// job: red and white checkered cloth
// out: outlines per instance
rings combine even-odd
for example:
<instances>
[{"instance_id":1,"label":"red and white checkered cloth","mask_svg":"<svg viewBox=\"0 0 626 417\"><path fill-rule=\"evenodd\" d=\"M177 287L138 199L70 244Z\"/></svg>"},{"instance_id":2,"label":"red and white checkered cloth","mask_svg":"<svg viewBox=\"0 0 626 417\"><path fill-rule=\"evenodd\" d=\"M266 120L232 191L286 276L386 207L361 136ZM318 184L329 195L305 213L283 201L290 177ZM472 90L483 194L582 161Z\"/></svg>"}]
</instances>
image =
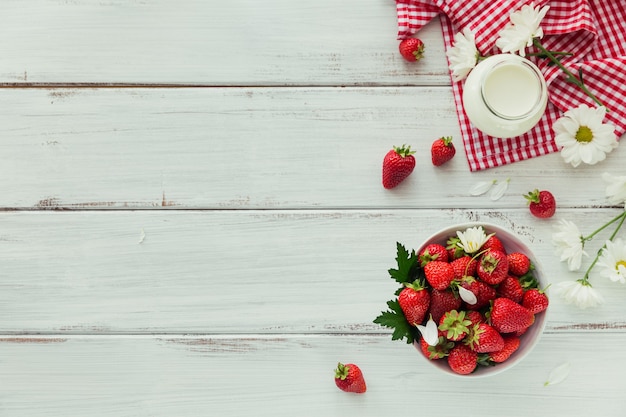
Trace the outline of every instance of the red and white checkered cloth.
<instances>
[{"instance_id":1,"label":"red and white checkered cloth","mask_svg":"<svg viewBox=\"0 0 626 417\"><path fill-rule=\"evenodd\" d=\"M453 36L467 26L474 31L478 48L483 56L493 52L498 33L509 21L510 13L520 9L523 5L534 3L536 7L548 4L550 8L541 25L544 32L542 43L547 49L572 52L574 56L561 59L565 66L576 75L582 67L585 85L609 110L605 121L613 124L618 138L626 132L626 0L491 0L396 0L399 31L398 40L410 37L439 14L446 48L452 47ZM566 82L563 72L557 66L548 66L548 61L533 58L544 74L548 85L550 102L544 116L533 130L515 138L505 139L492 138L473 127L462 108L462 82L453 82L453 90L463 141L471 171L490 168L558 151L553 139L552 125L564 112L583 103L594 106L594 102L575 85Z\"/></svg>"}]
</instances>

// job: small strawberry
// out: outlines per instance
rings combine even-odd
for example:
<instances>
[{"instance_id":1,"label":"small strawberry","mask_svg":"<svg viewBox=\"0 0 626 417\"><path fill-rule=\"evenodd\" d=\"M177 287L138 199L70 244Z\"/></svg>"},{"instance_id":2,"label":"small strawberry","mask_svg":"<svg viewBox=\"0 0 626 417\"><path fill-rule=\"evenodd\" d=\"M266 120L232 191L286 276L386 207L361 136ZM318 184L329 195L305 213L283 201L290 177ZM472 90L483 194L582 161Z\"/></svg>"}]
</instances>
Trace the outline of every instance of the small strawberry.
<instances>
[{"instance_id":1,"label":"small strawberry","mask_svg":"<svg viewBox=\"0 0 626 417\"><path fill-rule=\"evenodd\" d=\"M477 353L487 353L501 350L504 346L504 341L500 333L491 326L485 323L479 323L469 329L469 334L464 343Z\"/></svg>"},{"instance_id":2,"label":"small strawberry","mask_svg":"<svg viewBox=\"0 0 626 417\"><path fill-rule=\"evenodd\" d=\"M524 290L518 278L509 274L497 287L496 291L498 296L508 298L516 302L517 303L521 303L524 294Z\"/></svg>"},{"instance_id":3,"label":"small strawberry","mask_svg":"<svg viewBox=\"0 0 626 417\"><path fill-rule=\"evenodd\" d=\"M433 346L428 345L428 344L422 337L420 340L420 347L422 352L427 358L432 360L441 359L447 356L450 350L454 346L454 342L449 341L444 337L440 335L437 344Z\"/></svg>"},{"instance_id":4,"label":"small strawberry","mask_svg":"<svg viewBox=\"0 0 626 417\"><path fill-rule=\"evenodd\" d=\"M509 273L518 277L523 275L527 273L530 269L531 263L529 258L525 254L518 252L514 252L507 255L507 258L509 266Z\"/></svg>"},{"instance_id":5,"label":"small strawberry","mask_svg":"<svg viewBox=\"0 0 626 417\"><path fill-rule=\"evenodd\" d=\"M343 391L355 393L362 393L366 392L366 384L362 372L358 366L354 364L345 364L339 363L335 371L335 382L337 387Z\"/></svg>"},{"instance_id":6,"label":"small strawberry","mask_svg":"<svg viewBox=\"0 0 626 417\"><path fill-rule=\"evenodd\" d=\"M402 40L399 45L399 51L406 61L412 62L419 61L423 56L424 50L425 48L423 43L420 39L414 38L408 38Z\"/></svg>"},{"instance_id":7,"label":"small strawberry","mask_svg":"<svg viewBox=\"0 0 626 417\"><path fill-rule=\"evenodd\" d=\"M496 290L489 285L470 276L467 276L462 279L461 284L464 288L472 292L476 296L477 302L471 305L467 304L467 309L472 310L479 310L487 305L496 298Z\"/></svg>"},{"instance_id":8,"label":"small strawberry","mask_svg":"<svg viewBox=\"0 0 626 417\"><path fill-rule=\"evenodd\" d=\"M534 314L536 314L546 310L549 304L549 300L547 296L543 291L536 288L534 288L526 291L523 296L521 305L530 310Z\"/></svg>"},{"instance_id":9,"label":"small strawberry","mask_svg":"<svg viewBox=\"0 0 626 417\"><path fill-rule=\"evenodd\" d=\"M497 363L501 363L507 360L518 348L520 344L520 338L512 335L508 335L503 337L504 345L502 349L498 351L492 352L488 355L490 360Z\"/></svg>"},{"instance_id":10,"label":"small strawberry","mask_svg":"<svg viewBox=\"0 0 626 417\"><path fill-rule=\"evenodd\" d=\"M440 244L433 243L428 245L419 253L419 259L423 268L428 262L436 260L441 261L448 262L448 253L446 247Z\"/></svg>"},{"instance_id":11,"label":"small strawberry","mask_svg":"<svg viewBox=\"0 0 626 417\"><path fill-rule=\"evenodd\" d=\"M538 218L550 218L555 214L556 208L556 201L552 193L546 190L540 191L536 189L524 196L528 201L529 207L531 214Z\"/></svg>"},{"instance_id":12,"label":"small strawberry","mask_svg":"<svg viewBox=\"0 0 626 417\"><path fill-rule=\"evenodd\" d=\"M430 308L429 313L437 324L445 312L452 310L456 310L460 308L462 304L462 300L451 290L449 289L442 291L432 289L430 296Z\"/></svg>"},{"instance_id":13,"label":"small strawberry","mask_svg":"<svg viewBox=\"0 0 626 417\"><path fill-rule=\"evenodd\" d=\"M457 374L466 375L472 373L476 369L478 361L478 354L467 346L461 343L454 346L450 351L448 357L448 363L451 369Z\"/></svg>"},{"instance_id":14,"label":"small strawberry","mask_svg":"<svg viewBox=\"0 0 626 417\"><path fill-rule=\"evenodd\" d=\"M449 260L453 260L457 258L461 257L465 255L464 251L460 245L460 239L456 236L451 236L446 242L446 248L448 251L448 256Z\"/></svg>"},{"instance_id":15,"label":"small strawberry","mask_svg":"<svg viewBox=\"0 0 626 417\"><path fill-rule=\"evenodd\" d=\"M495 249L488 249L480 259L480 261L477 266L477 274L480 279L486 283L492 285L496 285L503 281L508 276L508 261L505 253Z\"/></svg>"},{"instance_id":16,"label":"small strawberry","mask_svg":"<svg viewBox=\"0 0 626 417\"><path fill-rule=\"evenodd\" d=\"M493 249L497 250L506 254L506 251L500 239L494 235L493 235L489 237L488 238L482 246L480 251L484 251L488 249Z\"/></svg>"},{"instance_id":17,"label":"small strawberry","mask_svg":"<svg viewBox=\"0 0 626 417\"><path fill-rule=\"evenodd\" d=\"M471 257L467 255L457 258L450 262L450 264L453 268L455 277L455 279L459 280L466 276L475 276L476 272L477 265L477 261Z\"/></svg>"},{"instance_id":18,"label":"small strawberry","mask_svg":"<svg viewBox=\"0 0 626 417\"><path fill-rule=\"evenodd\" d=\"M493 302L489 318L491 324L499 333L513 333L524 330L534 323L534 315L531 311L519 304L507 298L496 298Z\"/></svg>"},{"instance_id":19,"label":"small strawberry","mask_svg":"<svg viewBox=\"0 0 626 417\"><path fill-rule=\"evenodd\" d=\"M452 141L452 137L442 137L433 141L431 148L431 159L434 166L440 166L447 162L453 158L456 152L456 150Z\"/></svg>"},{"instance_id":20,"label":"small strawberry","mask_svg":"<svg viewBox=\"0 0 626 417\"><path fill-rule=\"evenodd\" d=\"M414 326L422 323L429 309L431 296L427 289L416 282L412 284L405 284L405 288L400 293L398 297L398 302L402 311L403 312L408 323Z\"/></svg>"},{"instance_id":21,"label":"small strawberry","mask_svg":"<svg viewBox=\"0 0 626 417\"><path fill-rule=\"evenodd\" d=\"M462 340L467 335L471 321L466 316L465 311L450 310L443 315L440 319L438 328L446 339L456 342Z\"/></svg>"},{"instance_id":22,"label":"small strawberry","mask_svg":"<svg viewBox=\"0 0 626 417\"><path fill-rule=\"evenodd\" d=\"M466 316L468 320L470 320L471 324L470 326L472 327L476 325L481 323L485 323L485 319L483 315L478 311L472 310L470 310L466 312Z\"/></svg>"},{"instance_id":23,"label":"small strawberry","mask_svg":"<svg viewBox=\"0 0 626 417\"><path fill-rule=\"evenodd\" d=\"M410 146L403 145L400 147L395 147L386 154L383 161L382 174L382 181L384 188L391 189L397 186L409 176L413 171L415 167L415 159L413 155L415 152L410 150Z\"/></svg>"},{"instance_id":24,"label":"small strawberry","mask_svg":"<svg viewBox=\"0 0 626 417\"><path fill-rule=\"evenodd\" d=\"M453 268L449 263L442 261L431 261L424 266L424 272L427 282L435 289L440 290L444 290L449 287L454 278L454 272Z\"/></svg>"}]
</instances>

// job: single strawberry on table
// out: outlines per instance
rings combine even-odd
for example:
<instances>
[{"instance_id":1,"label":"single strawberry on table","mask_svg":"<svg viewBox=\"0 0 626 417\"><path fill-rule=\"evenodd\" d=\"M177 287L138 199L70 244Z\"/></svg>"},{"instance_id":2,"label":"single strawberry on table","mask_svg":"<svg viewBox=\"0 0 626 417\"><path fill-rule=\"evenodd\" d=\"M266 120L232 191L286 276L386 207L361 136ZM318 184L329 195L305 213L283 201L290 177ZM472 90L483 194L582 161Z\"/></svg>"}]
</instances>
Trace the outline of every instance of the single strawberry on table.
<instances>
[{"instance_id":1,"label":"single strawberry on table","mask_svg":"<svg viewBox=\"0 0 626 417\"><path fill-rule=\"evenodd\" d=\"M415 167L415 159L413 155L415 152L410 150L410 146L403 145L399 147L394 146L384 157L382 171L382 181L384 188L389 189L395 188L411 174Z\"/></svg>"},{"instance_id":2,"label":"single strawberry on table","mask_svg":"<svg viewBox=\"0 0 626 417\"><path fill-rule=\"evenodd\" d=\"M408 38L402 40L399 45L399 51L405 60L412 62L419 61L423 56L424 50L424 46L423 42L419 39L415 38Z\"/></svg>"},{"instance_id":3,"label":"single strawberry on table","mask_svg":"<svg viewBox=\"0 0 626 417\"><path fill-rule=\"evenodd\" d=\"M335 371L335 382L337 387L343 391L355 393L362 393L366 392L366 385L361 369L356 365L351 363L345 364L339 363Z\"/></svg>"},{"instance_id":4,"label":"single strawberry on table","mask_svg":"<svg viewBox=\"0 0 626 417\"><path fill-rule=\"evenodd\" d=\"M452 137L442 137L433 141L431 148L431 159L434 166L440 166L447 162L453 158L456 152L456 150L452 141Z\"/></svg>"},{"instance_id":5,"label":"single strawberry on table","mask_svg":"<svg viewBox=\"0 0 626 417\"><path fill-rule=\"evenodd\" d=\"M536 189L523 196L528 200L529 209L532 215L538 218L550 218L555 214L556 208L556 201L552 193L548 191Z\"/></svg>"}]
</instances>

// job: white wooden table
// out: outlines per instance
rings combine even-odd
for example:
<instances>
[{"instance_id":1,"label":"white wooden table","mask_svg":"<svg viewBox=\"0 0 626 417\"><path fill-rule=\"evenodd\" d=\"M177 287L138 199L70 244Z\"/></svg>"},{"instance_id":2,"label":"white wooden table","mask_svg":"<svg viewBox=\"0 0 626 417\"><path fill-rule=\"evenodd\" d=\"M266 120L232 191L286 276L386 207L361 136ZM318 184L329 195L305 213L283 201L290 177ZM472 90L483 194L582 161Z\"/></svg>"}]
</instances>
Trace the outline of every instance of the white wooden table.
<instances>
[{"instance_id":1,"label":"white wooden table","mask_svg":"<svg viewBox=\"0 0 626 417\"><path fill-rule=\"evenodd\" d=\"M556 154L471 174L463 153L438 21L434 21L418 35L427 45L426 57L417 65L406 64L397 52L395 5L393 1L195 0L3 0L0 6L1 105L0 150L0 416L376 416L445 414L453 403L471 416L624 416L624 345L626 341L625 287L599 279L592 281L607 302L595 310L579 310L553 297L545 334L532 354L512 370L490 378L469 381L439 374L416 357L418 352L372 322L396 289L386 272L394 263L396 240L417 247L428 235L452 223L481 220L510 228L529 241L553 283L578 278L554 257L551 230L559 218L572 220L589 232L619 212L605 201L601 172L623 175L626 150L622 145L598 166L571 168ZM380 184L382 157L392 145L413 144L418 166L407 182L390 192ZM332 382L337 361L358 363L365 374L369 391L362 395L342 393ZM521 195L535 188L552 190L560 205L554 219L541 221L530 216ZM455 136L458 152L454 160L439 169L430 165L429 144L442 134ZM467 189L479 181L510 178L510 188L501 200L469 196ZM559 385L542 386L551 370L566 361L572 364L570 376Z\"/></svg>"}]
</instances>

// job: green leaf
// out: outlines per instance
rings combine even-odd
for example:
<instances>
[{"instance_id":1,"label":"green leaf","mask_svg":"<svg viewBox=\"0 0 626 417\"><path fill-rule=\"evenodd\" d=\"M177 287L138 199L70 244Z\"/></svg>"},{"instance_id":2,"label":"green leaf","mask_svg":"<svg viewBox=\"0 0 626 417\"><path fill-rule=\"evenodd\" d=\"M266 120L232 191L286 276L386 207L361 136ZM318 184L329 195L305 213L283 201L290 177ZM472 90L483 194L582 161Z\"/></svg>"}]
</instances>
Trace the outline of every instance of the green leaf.
<instances>
[{"instance_id":1,"label":"green leaf","mask_svg":"<svg viewBox=\"0 0 626 417\"><path fill-rule=\"evenodd\" d=\"M382 326L393 329L392 340L402 340L406 338L408 344L412 344L414 340L418 337L419 333L417 329L409 324L402 311L397 299L386 302L390 310L382 312L379 316L375 318L373 322Z\"/></svg>"},{"instance_id":2,"label":"green leaf","mask_svg":"<svg viewBox=\"0 0 626 417\"><path fill-rule=\"evenodd\" d=\"M397 255L396 259L397 263L397 269L392 268L388 270L391 277L396 281L401 284L414 282L417 279L419 270L419 262L418 255L413 251L409 252L401 243L397 242Z\"/></svg>"}]
</instances>

